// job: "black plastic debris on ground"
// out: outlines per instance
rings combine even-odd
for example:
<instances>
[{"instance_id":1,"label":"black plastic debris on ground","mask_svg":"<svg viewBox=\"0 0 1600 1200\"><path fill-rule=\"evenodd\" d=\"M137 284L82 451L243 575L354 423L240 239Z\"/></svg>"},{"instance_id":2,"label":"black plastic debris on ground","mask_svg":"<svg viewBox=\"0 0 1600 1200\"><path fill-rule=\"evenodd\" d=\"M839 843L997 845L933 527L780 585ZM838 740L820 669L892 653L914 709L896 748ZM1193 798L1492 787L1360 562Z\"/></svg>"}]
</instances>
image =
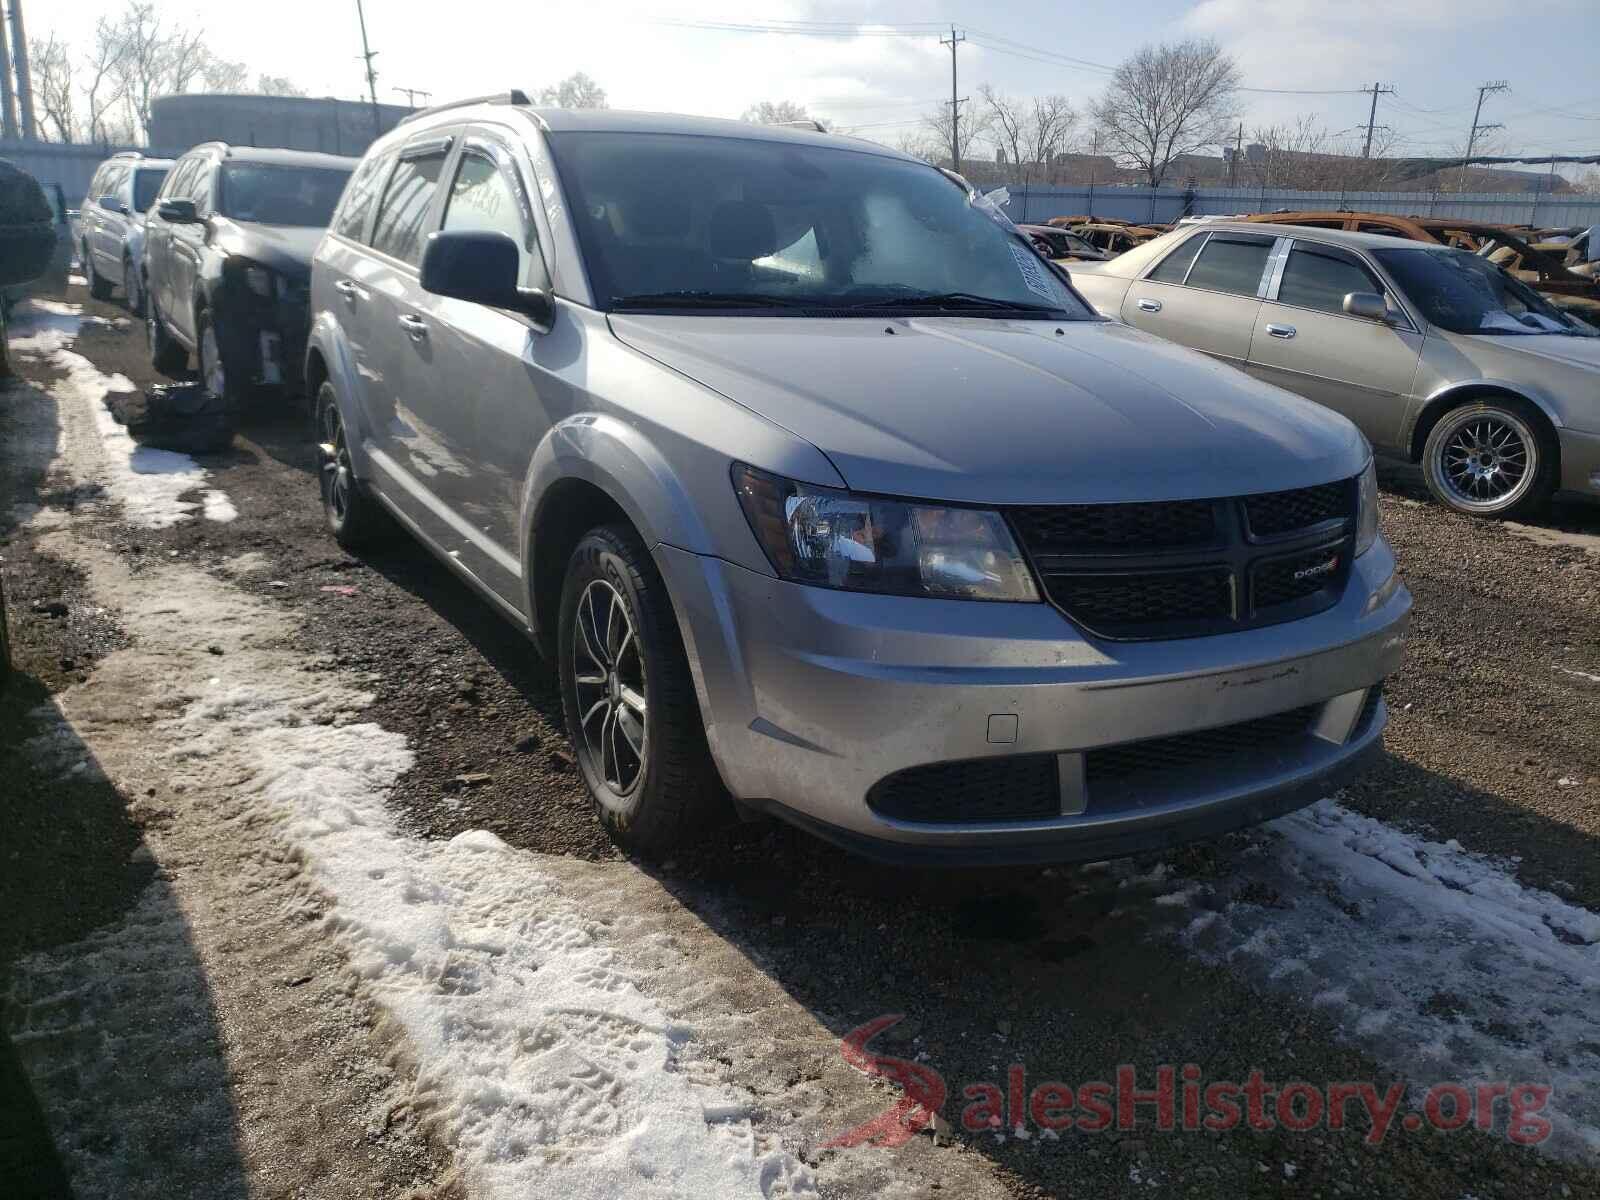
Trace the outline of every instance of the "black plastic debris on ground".
<instances>
[{"instance_id":1,"label":"black plastic debris on ground","mask_svg":"<svg viewBox=\"0 0 1600 1200\"><path fill-rule=\"evenodd\" d=\"M199 383L180 383L167 385L154 385L141 392L114 392L107 395L106 403L116 421L125 426L133 439L142 445L186 453L214 453L227 449L233 441L237 415L228 401L214 395Z\"/></svg>"}]
</instances>

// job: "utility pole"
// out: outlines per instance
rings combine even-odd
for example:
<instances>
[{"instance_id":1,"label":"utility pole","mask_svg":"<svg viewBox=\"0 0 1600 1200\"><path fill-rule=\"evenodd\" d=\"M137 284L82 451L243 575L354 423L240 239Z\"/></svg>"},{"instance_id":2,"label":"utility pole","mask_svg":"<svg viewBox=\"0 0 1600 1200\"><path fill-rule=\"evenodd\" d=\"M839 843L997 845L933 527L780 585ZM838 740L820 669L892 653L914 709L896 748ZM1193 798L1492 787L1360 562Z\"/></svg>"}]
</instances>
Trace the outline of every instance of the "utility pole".
<instances>
[{"instance_id":1,"label":"utility pole","mask_svg":"<svg viewBox=\"0 0 1600 1200\"><path fill-rule=\"evenodd\" d=\"M18 133L15 105L12 86L11 62L4 13L0 10L0 138L7 140L16 140Z\"/></svg>"},{"instance_id":2,"label":"utility pole","mask_svg":"<svg viewBox=\"0 0 1600 1200\"><path fill-rule=\"evenodd\" d=\"M1242 147L1243 127L1241 121L1237 133L1235 155L1230 163L1229 178L1229 188L1236 187L1237 174L1240 160L1242 156Z\"/></svg>"},{"instance_id":3,"label":"utility pole","mask_svg":"<svg viewBox=\"0 0 1600 1200\"><path fill-rule=\"evenodd\" d=\"M376 73L372 63L377 53L370 50L365 23L362 0L356 0L363 48L363 57L373 120L375 138L382 135L381 118L375 91Z\"/></svg>"},{"instance_id":4,"label":"utility pole","mask_svg":"<svg viewBox=\"0 0 1600 1200\"><path fill-rule=\"evenodd\" d=\"M959 34L952 23L949 39L940 38L940 45L949 45L951 54L951 141L952 171L960 173L959 106L963 101L958 95L957 68L957 50L960 43L966 40L965 34Z\"/></svg>"},{"instance_id":5,"label":"utility pole","mask_svg":"<svg viewBox=\"0 0 1600 1200\"><path fill-rule=\"evenodd\" d=\"M1371 89L1360 89L1364 91L1371 91L1372 99L1369 115L1365 144L1362 157L1370 158L1371 149L1374 133L1377 101L1380 94L1393 94L1395 90L1394 85L1384 86L1375 82Z\"/></svg>"},{"instance_id":6,"label":"utility pole","mask_svg":"<svg viewBox=\"0 0 1600 1200\"><path fill-rule=\"evenodd\" d=\"M35 141L37 137L28 54L28 48L23 16L22 0L10 0L9 6L10 12L13 56L16 74L15 88L21 119L21 136L24 141Z\"/></svg>"},{"instance_id":7,"label":"utility pole","mask_svg":"<svg viewBox=\"0 0 1600 1200\"><path fill-rule=\"evenodd\" d=\"M396 87L392 89L408 96L408 106L414 110L417 106L416 101L416 96L421 96L426 100L431 97L431 91L420 89L401 87Z\"/></svg>"},{"instance_id":8,"label":"utility pole","mask_svg":"<svg viewBox=\"0 0 1600 1200\"><path fill-rule=\"evenodd\" d=\"M1465 171L1473 153L1478 135L1481 131L1505 127L1499 123L1480 123L1479 119L1485 98L1488 94L1497 94L1509 91L1509 85L1505 80L1488 82L1478 89L1478 97L1466 150L1461 165L1462 176L1459 182L1463 186L1465 182Z\"/></svg>"}]
</instances>

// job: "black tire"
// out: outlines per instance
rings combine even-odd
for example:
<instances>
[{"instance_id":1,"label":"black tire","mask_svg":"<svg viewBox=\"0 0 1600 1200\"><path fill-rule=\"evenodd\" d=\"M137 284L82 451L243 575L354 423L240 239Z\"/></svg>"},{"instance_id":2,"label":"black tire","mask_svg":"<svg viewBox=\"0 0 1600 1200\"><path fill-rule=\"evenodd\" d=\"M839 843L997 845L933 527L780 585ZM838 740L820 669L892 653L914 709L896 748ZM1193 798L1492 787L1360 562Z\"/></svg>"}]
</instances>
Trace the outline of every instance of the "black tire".
<instances>
[{"instance_id":1,"label":"black tire","mask_svg":"<svg viewBox=\"0 0 1600 1200\"><path fill-rule=\"evenodd\" d=\"M319 465L319 482L326 525L338 543L346 549L355 550L380 540L393 530L392 522L379 502L371 496L354 474L343 417L333 385L324 381L315 399Z\"/></svg>"},{"instance_id":2,"label":"black tire","mask_svg":"<svg viewBox=\"0 0 1600 1200\"><path fill-rule=\"evenodd\" d=\"M145 304L140 272L141 268L126 256L123 261L123 269L125 305L131 315L142 318L145 314Z\"/></svg>"},{"instance_id":3,"label":"black tire","mask_svg":"<svg viewBox=\"0 0 1600 1200\"><path fill-rule=\"evenodd\" d=\"M1429 431L1422 457L1423 476L1431 493L1441 504L1463 515L1516 520L1536 515L1546 508L1559 480L1559 444L1547 419L1535 406L1512 396L1495 396L1469 402L1445 412Z\"/></svg>"},{"instance_id":4,"label":"black tire","mask_svg":"<svg viewBox=\"0 0 1600 1200\"><path fill-rule=\"evenodd\" d=\"M151 363L154 370L170 378L179 379L188 365L188 354L170 335L161 317L158 306L152 300L147 302L146 330Z\"/></svg>"},{"instance_id":5,"label":"black tire","mask_svg":"<svg viewBox=\"0 0 1600 1200\"><path fill-rule=\"evenodd\" d=\"M581 539L569 560L563 589L558 638L558 661L566 722L576 758L599 820L620 844L647 857L660 858L702 837L708 829L732 820L731 804L708 750L701 712L670 598L645 546L630 526L615 524L594 528ZM580 700L579 662L599 664L581 648L599 639L597 608L584 613L585 598L602 595L611 603L620 603L637 648L630 653L620 635L601 653L621 649L603 684L583 683L586 696ZM610 762L593 748L609 735L621 758ZM643 716L619 696L627 689L643 695ZM606 713L594 713L596 695L608 696ZM639 726L638 752L629 729ZM584 644L580 620L592 631ZM593 718L585 731L585 707ZM633 725L616 715L626 710ZM604 624L613 627L609 609Z\"/></svg>"},{"instance_id":6,"label":"black tire","mask_svg":"<svg viewBox=\"0 0 1600 1200\"><path fill-rule=\"evenodd\" d=\"M221 337L208 310L201 308L195 314L196 346L196 365L201 385L210 393L225 401L235 414L243 413L250 405L254 393L248 383L237 378L236 373L227 370L225 359L221 352ZM220 387L215 383L214 378L220 380Z\"/></svg>"},{"instance_id":7,"label":"black tire","mask_svg":"<svg viewBox=\"0 0 1600 1200\"><path fill-rule=\"evenodd\" d=\"M95 269L92 256L85 241L80 247L86 281L92 298L103 301L111 298L113 290L112 284L99 275Z\"/></svg>"}]
</instances>

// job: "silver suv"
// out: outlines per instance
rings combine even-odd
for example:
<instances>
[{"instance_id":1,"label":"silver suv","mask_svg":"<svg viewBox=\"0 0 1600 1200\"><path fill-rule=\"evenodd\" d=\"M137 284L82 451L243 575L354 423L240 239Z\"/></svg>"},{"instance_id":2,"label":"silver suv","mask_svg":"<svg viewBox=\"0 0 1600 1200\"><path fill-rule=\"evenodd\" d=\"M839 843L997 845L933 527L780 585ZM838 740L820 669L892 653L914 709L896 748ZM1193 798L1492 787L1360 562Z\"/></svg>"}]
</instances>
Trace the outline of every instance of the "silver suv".
<instances>
[{"instance_id":1,"label":"silver suv","mask_svg":"<svg viewBox=\"0 0 1600 1200\"><path fill-rule=\"evenodd\" d=\"M1322 795L1379 749L1386 717L1380 682L1399 665L1411 601L1380 531L1370 448L1349 420L1170 343L1099 317L1001 216L943 172L877 145L819 133L695 118L532 109L518 93L419 113L370 148L314 258L307 376L317 396L324 504L333 535L352 547L392 515L555 659L578 763L600 817L624 843L655 854L701 833L727 808L776 814L847 847L882 858L948 862L1097 858L1160 846L1274 816Z\"/></svg>"},{"instance_id":2,"label":"silver suv","mask_svg":"<svg viewBox=\"0 0 1600 1200\"><path fill-rule=\"evenodd\" d=\"M109 299L114 288L122 286L128 309L136 315L143 315L145 293L141 268L146 214L173 165L173 160L146 157L135 151L116 153L97 168L79 214L79 256L90 291L96 299Z\"/></svg>"}]
</instances>

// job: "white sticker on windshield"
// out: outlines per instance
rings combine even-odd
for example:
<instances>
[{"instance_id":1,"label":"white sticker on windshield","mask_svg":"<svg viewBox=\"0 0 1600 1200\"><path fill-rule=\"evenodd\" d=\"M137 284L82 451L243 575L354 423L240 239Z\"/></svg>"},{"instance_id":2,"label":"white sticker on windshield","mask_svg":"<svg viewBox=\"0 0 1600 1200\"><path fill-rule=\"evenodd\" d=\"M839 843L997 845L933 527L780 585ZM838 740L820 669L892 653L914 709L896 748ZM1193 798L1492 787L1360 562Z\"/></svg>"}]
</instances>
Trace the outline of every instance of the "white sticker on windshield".
<instances>
[{"instance_id":1,"label":"white sticker on windshield","mask_svg":"<svg viewBox=\"0 0 1600 1200\"><path fill-rule=\"evenodd\" d=\"M1052 287L1046 269L1038 257L1018 244L1011 243L1008 247L1026 286L1029 290L1054 304L1059 303L1059 291Z\"/></svg>"}]
</instances>

